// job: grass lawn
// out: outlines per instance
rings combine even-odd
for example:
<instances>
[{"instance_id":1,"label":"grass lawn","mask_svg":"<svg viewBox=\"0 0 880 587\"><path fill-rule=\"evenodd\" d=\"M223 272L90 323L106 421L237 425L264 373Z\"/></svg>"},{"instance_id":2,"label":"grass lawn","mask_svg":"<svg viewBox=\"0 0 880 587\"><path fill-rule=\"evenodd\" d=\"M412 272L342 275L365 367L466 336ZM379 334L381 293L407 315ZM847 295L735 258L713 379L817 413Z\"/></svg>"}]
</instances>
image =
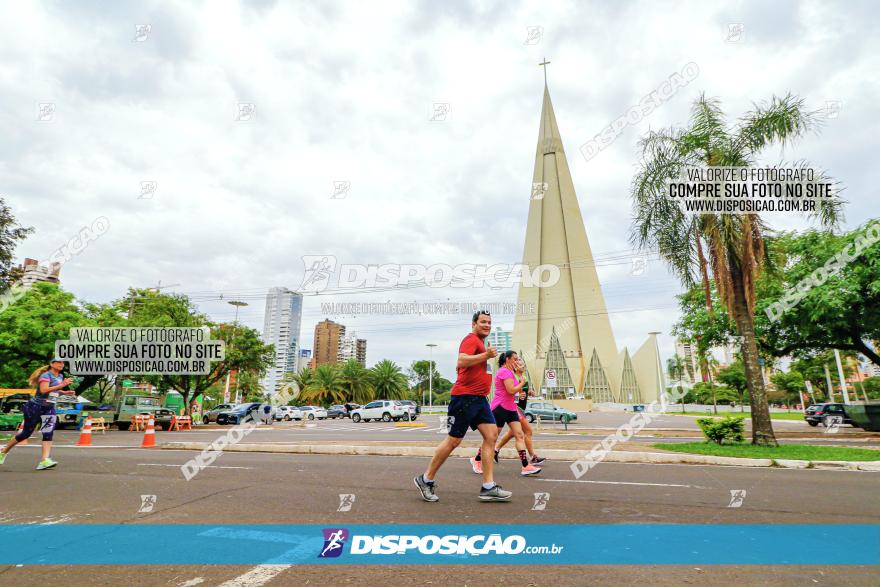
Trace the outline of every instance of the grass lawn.
<instances>
[{"instance_id":1,"label":"grass lawn","mask_svg":"<svg viewBox=\"0 0 880 587\"><path fill-rule=\"evenodd\" d=\"M751 418L749 412L719 412L717 416L710 412L705 412L685 411L684 415L708 417L723 417L729 415L734 415L747 418ZM803 413L799 411L792 411L791 413L783 412L771 412L771 419L778 420L788 420L803 421ZM669 415L680 415L683 413L670 408L665 413Z\"/></svg>"},{"instance_id":2,"label":"grass lawn","mask_svg":"<svg viewBox=\"0 0 880 587\"><path fill-rule=\"evenodd\" d=\"M706 455L753 458L789 459L796 460L829 460L852 461L871 461L880 460L880 450L831 446L825 446L794 444L784 444L774 448L768 447L756 446L746 443L718 445L714 443L704 442L690 442L688 443L661 443L653 444L654 447L671 451Z\"/></svg>"}]
</instances>

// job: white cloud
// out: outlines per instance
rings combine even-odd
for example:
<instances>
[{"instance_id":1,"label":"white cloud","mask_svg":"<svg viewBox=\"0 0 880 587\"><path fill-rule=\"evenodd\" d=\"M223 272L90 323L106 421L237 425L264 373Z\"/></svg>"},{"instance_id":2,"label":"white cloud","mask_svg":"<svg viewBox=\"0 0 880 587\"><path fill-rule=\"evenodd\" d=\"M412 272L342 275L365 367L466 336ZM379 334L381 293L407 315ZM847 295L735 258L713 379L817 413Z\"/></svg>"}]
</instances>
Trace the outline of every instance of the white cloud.
<instances>
[{"instance_id":1,"label":"white cloud","mask_svg":"<svg viewBox=\"0 0 880 587\"><path fill-rule=\"evenodd\" d=\"M0 26L0 91L5 98L0 105L0 190L22 221L38 230L17 252L41 258L98 215L111 217L112 231L63 268L63 285L84 299L102 301L120 297L128 286L179 283L178 291L198 292L201 307L219 319L232 319L225 301L207 301L209 291L249 299L241 320L260 329L264 290L273 285L299 286L302 254L333 254L346 263L517 262L521 255L543 82L539 61L548 56L551 92L593 251L597 256L628 249L629 193L638 137L649 129L685 122L691 102L701 92L720 97L732 119L771 94L796 93L818 110L829 100L841 102L840 117L829 120L822 132L781 153L767 153L767 161L805 157L847 186L849 227L876 213L874 167L867 159L877 150L878 41L868 25L877 18L871 3L764 3L755 1L719 8L702 3L403 3L258 3L212 2L199 5L11 4ZM678 284L657 261L644 276L632 277L626 264L600 270L618 343L635 349L650 329L670 332ZM433 321L362 317L342 320L369 340L369 361L388 357L404 364L427 355L424 342L438 342L435 357L449 378L458 341L469 326L467 318ZM577 148L690 60L700 64L700 77L587 164ZM421 291L350 296L344 300L514 298L515 292ZM307 298L303 324L304 346L310 348L313 324L322 318L317 299ZM238 102L254 103L257 117L248 123L233 120ZM36 103L55 102L55 121L36 122ZM450 103L448 121L428 121L434 102ZM745 24L741 43L725 42L729 22ZM330 199L335 180L352 182L345 199ZM138 199L141 181L158 183L154 199ZM528 26L544 27L540 43L524 45ZM152 25L145 42L133 42L136 24ZM670 336L660 337L664 356L673 350Z\"/></svg>"}]
</instances>

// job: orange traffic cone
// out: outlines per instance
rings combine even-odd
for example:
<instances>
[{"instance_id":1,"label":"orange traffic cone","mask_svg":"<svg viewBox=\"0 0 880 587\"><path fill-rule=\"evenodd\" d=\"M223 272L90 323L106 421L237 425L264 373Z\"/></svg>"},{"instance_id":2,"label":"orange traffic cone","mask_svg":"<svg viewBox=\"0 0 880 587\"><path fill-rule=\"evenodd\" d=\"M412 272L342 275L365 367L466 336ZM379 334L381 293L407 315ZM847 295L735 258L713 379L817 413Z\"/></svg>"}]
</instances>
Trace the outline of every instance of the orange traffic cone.
<instances>
[{"instance_id":1,"label":"orange traffic cone","mask_svg":"<svg viewBox=\"0 0 880 587\"><path fill-rule=\"evenodd\" d=\"M155 432L154 421L153 417L150 417L146 428L141 448L150 448L156 446L155 441Z\"/></svg>"},{"instance_id":2,"label":"orange traffic cone","mask_svg":"<svg viewBox=\"0 0 880 587\"><path fill-rule=\"evenodd\" d=\"M81 430L81 434L77 443L77 446L91 446L92 429L91 418L87 417Z\"/></svg>"},{"instance_id":3,"label":"orange traffic cone","mask_svg":"<svg viewBox=\"0 0 880 587\"><path fill-rule=\"evenodd\" d=\"M16 435L17 435L23 431L23 419L20 423L18 430L17 428ZM25 439L19 442L18 441L18 445L26 445L28 444L28 440L26 437Z\"/></svg>"}]
</instances>

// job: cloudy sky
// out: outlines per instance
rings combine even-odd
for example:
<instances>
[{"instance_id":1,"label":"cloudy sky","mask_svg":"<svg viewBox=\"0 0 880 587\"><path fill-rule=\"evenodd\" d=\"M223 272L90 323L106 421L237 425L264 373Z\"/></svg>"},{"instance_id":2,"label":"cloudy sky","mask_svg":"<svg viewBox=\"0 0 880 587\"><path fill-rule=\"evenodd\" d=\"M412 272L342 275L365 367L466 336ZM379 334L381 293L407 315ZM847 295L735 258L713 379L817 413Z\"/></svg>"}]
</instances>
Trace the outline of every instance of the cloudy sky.
<instances>
[{"instance_id":1,"label":"cloudy sky","mask_svg":"<svg viewBox=\"0 0 880 587\"><path fill-rule=\"evenodd\" d=\"M848 200L846 227L853 228L878 213L877 108L880 43L876 34L878 6L870 2L381 2L213 2L197 3L147 2L5 2L0 27L0 192L23 223L37 230L18 250L19 256L44 258L97 217L107 216L111 230L62 268L63 286L84 300L107 301L123 296L127 286L175 285L165 290L188 293L217 320L232 320L231 298L248 301L240 320L261 329L265 291L272 286L301 287L304 255L333 255L339 263L516 263L521 259L544 78L538 63L547 56L550 91L619 346L638 347L648 331L660 330L663 358L672 353L678 283L657 260L635 276L628 237L631 213L628 191L637 159L637 141L648 129L686 123L690 104L702 92L721 99L732 120L770 96L793 92L827 116L820 134L765 156L765 163L806 159L841 182ZM404 364L427 356L426 343L433 343L441 372L451 378L457 343L470 326L468 317L348 316L334 317L368 340L368 364L387 357ZM320 303L347 301L515 301L516 289L418 289L306 297L302 324L303 346L311 349L314 324L324 317ZM691 61L699 66L699 76L588 162L577 149ZM776 228L804 227L800 220L781 218ZM348 191L333 198L337 182L348 182ZM142 182L155 182L155 192L142 194ZM495 323L512 327L513 317L501 315ZM435 114L435 104L447 104L445 116Z\"/></svg>"}]
</instances>

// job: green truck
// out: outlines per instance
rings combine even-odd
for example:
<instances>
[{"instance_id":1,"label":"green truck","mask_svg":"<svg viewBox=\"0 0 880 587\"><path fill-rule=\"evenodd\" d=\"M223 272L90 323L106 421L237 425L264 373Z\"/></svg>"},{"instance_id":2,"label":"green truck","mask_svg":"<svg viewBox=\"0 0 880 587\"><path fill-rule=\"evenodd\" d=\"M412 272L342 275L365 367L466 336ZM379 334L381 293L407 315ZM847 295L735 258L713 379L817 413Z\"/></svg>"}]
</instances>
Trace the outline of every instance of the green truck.
<instances>
[{"instance_id":1,"label":"green truck","mask_svg":"<svg viewBox=\"0 0 880 587\"><path fill-rule=\"evenodd\" d=\"M133 416L139 414L150 414L154 415L155 426L166 431L170 429L174 411L160 405L160 399L149 395L125 394L117 400L113 423L117 425L118 429L124 431L130 428Z\"/></svg>"},{"instance_id":2,"label":"green truck","mask_svg":"<svg viewBox=\"0 0 880 587\"><path fill-rule=\"evenodd\" d=\"M0 399L0 430L16 430L23 420L22 405L27 402L31 395L27 394L12 394Z\"/></svg>"}]
</instances>

